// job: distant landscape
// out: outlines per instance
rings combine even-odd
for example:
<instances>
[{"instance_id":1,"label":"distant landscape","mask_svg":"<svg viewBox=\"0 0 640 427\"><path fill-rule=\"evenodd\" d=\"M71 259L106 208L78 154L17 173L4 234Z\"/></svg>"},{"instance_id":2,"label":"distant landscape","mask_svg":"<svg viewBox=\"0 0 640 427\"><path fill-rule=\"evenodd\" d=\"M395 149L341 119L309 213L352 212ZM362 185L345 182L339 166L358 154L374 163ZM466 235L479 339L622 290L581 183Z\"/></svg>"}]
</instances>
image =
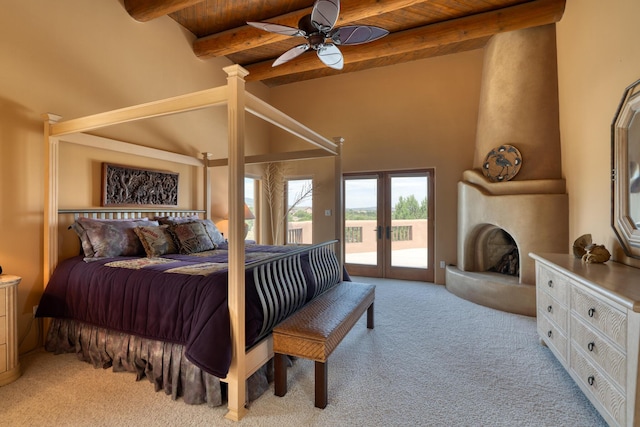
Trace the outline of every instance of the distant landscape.
<instances>
[{"instance_id":1,"label":"distant landscape","mask_svg":"<svg viewBox=\"0 0 640 427\"><path fill-rule=\"evenodd\" d=\"M377 207L372 207L370 208L354 208L345 210L345 220L377 220Z\"/></svg>"},{"instance_id":2,"label":"distant landscape","mask_svg":"<svg viewBox=\"0 0 640 427\"><path fill-rule=\"evenodd\" d=\"M392 209L392 219L428 219L427 199L425 198L420 202L412 195L406 198L400 197L398 202ZM345 210L345 220L377 220L377 207L360 207L358 208L349 208ZM302 221L309 221L312 219L309 207L294 207L290 212L288 220L297 222Z\"/></svg>"}]
</instances>

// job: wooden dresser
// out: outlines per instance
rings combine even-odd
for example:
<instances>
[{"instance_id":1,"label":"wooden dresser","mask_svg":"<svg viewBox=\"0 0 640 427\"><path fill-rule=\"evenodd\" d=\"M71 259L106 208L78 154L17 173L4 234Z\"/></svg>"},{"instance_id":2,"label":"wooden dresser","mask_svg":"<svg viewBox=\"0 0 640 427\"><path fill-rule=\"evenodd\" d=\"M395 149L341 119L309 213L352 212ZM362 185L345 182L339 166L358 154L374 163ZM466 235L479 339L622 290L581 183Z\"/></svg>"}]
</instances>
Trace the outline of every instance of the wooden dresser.
<instances>
[{"instance_id":1,"label":"wooden dresser","mask_svg":"<svg viewBox=\"0 0 640 427\"><path fill-rule=\"evenodd\" d=\"M5 275L0 275L0 386L5 385L17 379L20 375L20 368L18 358L17 318L16 314L17 294L17 287L21 280L19 276Z\"/></svg>"},{"instance_id":2,"label":"wooden dresser","mask_svg":"<svg viewBox=\"0 0 640 427\"><path fill-rule=\"evenodd\" d=\"M610 261L603 264L587 264L569 254L529 254L536 262L537 329L543 343L548 346L603 417L610 425L631 426L640 425L640 383L639 379L640 347L640 270Z\"/></svg>"}]
</instances>

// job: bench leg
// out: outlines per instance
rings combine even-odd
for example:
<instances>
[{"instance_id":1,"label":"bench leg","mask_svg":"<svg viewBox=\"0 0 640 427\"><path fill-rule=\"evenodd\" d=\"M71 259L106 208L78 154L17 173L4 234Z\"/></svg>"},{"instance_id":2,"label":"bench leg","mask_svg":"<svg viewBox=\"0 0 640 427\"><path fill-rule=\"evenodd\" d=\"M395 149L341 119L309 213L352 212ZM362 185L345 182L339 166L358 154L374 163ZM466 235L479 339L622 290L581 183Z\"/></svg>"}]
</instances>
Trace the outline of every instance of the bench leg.
<instances>
[{"instance_id":1,"label":"bench leg","mask_svg":"<svg viewBox=\"0 0 640 427\"><path fill-rule=\"evenodd\" d=\"M327 406L327 399L328 395L327 390L327 367L326 363L315 361L315 407L323 409Z\"/></svg>"},{"instance_id":2,"label":"bench leg","mask_svg":"<svg viewBox=\"0 0 640 427\"><path fill-rule=\"evenodd\" d=\"M374 327L374 304L373 301L369 307L368 306L367 313L367 328L369 329L373 329Z\"/></svg>"},{"instance_id":3,"label":"bench leg","mask_svg":"<svg viewBox=\"0 0 640 427\"><path fill-rule=\"evenodd\" d=\"M274 394L280 397L284 396L287 392L287 355L279 353L274 353Z\"/></svg>"}]
</instances>

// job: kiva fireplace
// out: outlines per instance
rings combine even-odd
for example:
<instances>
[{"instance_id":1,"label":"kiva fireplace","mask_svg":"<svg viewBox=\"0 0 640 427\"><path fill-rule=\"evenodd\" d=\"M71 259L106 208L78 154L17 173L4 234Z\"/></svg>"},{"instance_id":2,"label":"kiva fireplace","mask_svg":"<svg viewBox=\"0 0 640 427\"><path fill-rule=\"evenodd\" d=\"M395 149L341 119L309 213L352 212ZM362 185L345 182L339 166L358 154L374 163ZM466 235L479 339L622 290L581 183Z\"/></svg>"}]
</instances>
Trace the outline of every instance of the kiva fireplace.
<instances>
[{"instance_id":1,"label":"kiva fireplace","mask_svg":"<svg viewBox=\"0 0 640 427\"><path fill-rule=\"evenodd\" d=\"M458 185L458 214L457 265L446 267L446 288L461 297L483 305L509 312L535 316L535 265L528 253L568 252L568 198L561 168L555 33L554 24L499 34L492 38L485 49L485 54L473 169L465 171ZM515 145L523 157L520 171L509 181L493 182L482 173L482 167L488 153L494 148L504 144Z\"/></svg>"}]
</instances>

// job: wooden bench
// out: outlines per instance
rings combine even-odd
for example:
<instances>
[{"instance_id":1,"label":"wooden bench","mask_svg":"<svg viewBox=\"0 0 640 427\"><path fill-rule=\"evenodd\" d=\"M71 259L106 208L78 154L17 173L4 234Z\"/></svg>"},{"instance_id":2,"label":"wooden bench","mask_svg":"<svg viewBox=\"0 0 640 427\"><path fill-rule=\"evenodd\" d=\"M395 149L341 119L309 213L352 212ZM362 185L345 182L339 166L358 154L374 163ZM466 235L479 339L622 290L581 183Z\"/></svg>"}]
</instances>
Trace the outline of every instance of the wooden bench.
<instances>
[{"instance_id":1,"label":"wooden bench","mask_svg":"<svg viewBox=\"0 0 640 427\"><path fill-rule=\"evenodd\" d=\"M299 357L315 361L315 407L325 408L327 404L327 359L333 351L363 314L367 310L367 328L374 329L374 307L375 285L351 282L340 282L313 300L276 326L273 330L275 395L284 396L287 391L287 355Z\"/></svg>"}]
</instances>

